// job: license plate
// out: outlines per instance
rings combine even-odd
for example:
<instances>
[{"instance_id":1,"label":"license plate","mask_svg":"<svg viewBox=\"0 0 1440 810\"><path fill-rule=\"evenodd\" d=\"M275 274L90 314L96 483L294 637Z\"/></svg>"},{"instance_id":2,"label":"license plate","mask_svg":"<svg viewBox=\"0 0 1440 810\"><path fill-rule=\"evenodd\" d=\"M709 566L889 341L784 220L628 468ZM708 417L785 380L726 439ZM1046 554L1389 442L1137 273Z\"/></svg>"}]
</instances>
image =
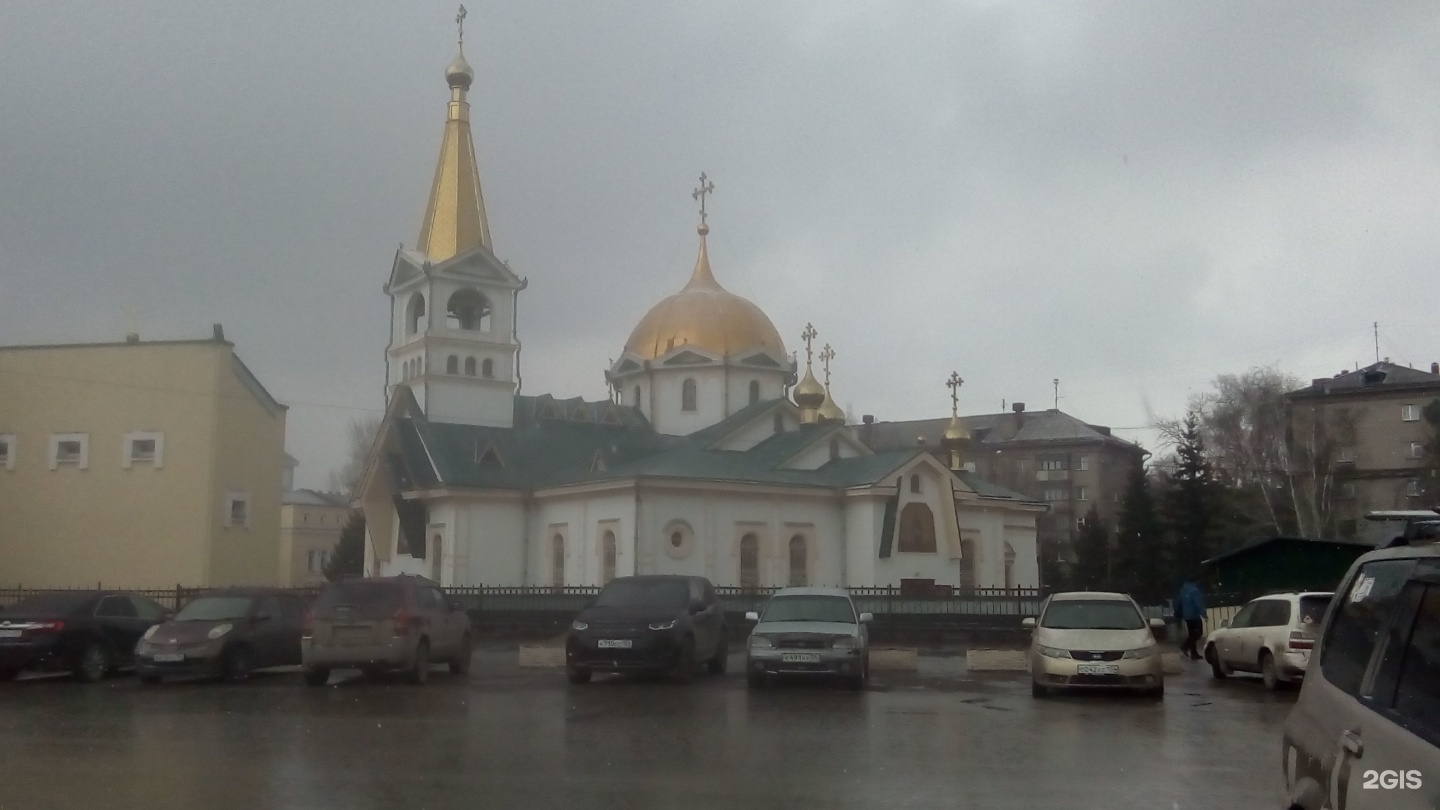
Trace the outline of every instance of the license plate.
<instances>
[{"instance_id":1,"label":"license plate","mask_svg":"<svg viewBox=\"0 0 1440 810\"><path fill-rule=\"evenodd\" d=\"M334 637L337 644L348 645L364 645L369 643L374 635L369 627L352 627L350 628L336 628Z\"/></svg>"},{"instance_id":2,"label":"license plate","mask_svg":"<svg viewBox=\"0 0 1440 810\"><path fill-rule=\"evenodd\" d=\"M817 653L782 653L781 659L783 663L820 663L820 655Z\"/></svg>"},{"instance_id":3,"label":"license plate","mask_svg":"<svg viewBox=\"0 0 1440 810\"><path fill-rule=\"evenodd\" d=\"M598 648L607 649L630 649L633 645L633 641L629 639L621 639L619 640L599 640L597 643Z\"/></svg>"},{"instance_id":4,"label":"license plate","mask_svg":"<svg viewBox=\"0 0 1440 810\"><path fill-rule=\"evenodd\" d=\"M0 629L0 638L18 638L23 635L23 631L16 629Z\"/></svg>"},{"instance_id":5,"label":"license plate","mask_svg":"<svg viewBox=\"0 0 1440 810\"><path fill-rule=\"evenodd\" d=\"M1119 664L1078 664L1076 673L1084 675L1100 675L1119 674Z\"/></svg>"},{"instance_id":6,"label":"license plate","mask_svg":"<svg viewBox=\"0 0 1440 810\"><path fill-rule=\"evenodd\" d=\"M160 663L168 663L181 662L185 660L184 654L178 653L161 653L153 656L153 660Z\"/></svg>"}]
</instances>

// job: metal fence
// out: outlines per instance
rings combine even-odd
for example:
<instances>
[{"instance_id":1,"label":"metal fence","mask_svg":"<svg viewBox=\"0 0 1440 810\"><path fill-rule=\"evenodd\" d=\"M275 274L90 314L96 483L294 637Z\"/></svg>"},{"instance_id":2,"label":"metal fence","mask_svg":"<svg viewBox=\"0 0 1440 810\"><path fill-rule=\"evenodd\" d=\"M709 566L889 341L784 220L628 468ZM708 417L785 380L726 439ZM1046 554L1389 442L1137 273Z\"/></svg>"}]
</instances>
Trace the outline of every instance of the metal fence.
<instances>
[{"instance_id":1,"label":"metal fence","mask_svg":"<svg viewBox=\"0 0 1440 810\"><path fill-rule=\"evenodd\" d=\"M1036 589L958 589L942 594L917 596L891 587L857 587L848 589L859 611L882 615L1031 616L1036 614L1044 596ZM480 613L579 612L601 591L599 586L542 587L538 586L481 586L442 587L445 593L471 611ZM150 598L175 611L193 598L223 589L179 586L162 589L133 589L109 587L97 584L97 588L52 589L0 588L0 608L16 603L31 595L58 591L101 590L124 592ZM739 613L759 609L779 588L716 587L717 596L728 613ZM321 586L285 589L311 600L320 593Z\"/></svg>"}]
</instances>

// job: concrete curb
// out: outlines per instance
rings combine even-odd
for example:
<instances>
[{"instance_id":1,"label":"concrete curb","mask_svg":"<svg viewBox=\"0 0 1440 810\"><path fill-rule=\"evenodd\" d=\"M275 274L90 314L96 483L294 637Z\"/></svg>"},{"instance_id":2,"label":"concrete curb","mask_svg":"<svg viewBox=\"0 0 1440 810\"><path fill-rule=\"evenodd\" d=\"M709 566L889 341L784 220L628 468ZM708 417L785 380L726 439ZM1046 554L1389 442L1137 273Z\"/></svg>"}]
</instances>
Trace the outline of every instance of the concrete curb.
<instances>
[{"instance_id":1,"label":"concrete curb","mask_svg":"<svg viewBox=\"0 0 1440 810\"><path fill-rule=\"evenodd\" d=\"M519 649L518 665L523 668L549 668L565 666L565 650L563 646L551 645L521 645Z\"/></svg>"},{"instance_id":2,"label":"concrete curb","mask_svg":"<svg viewBox=\"0 0 1440 810\"><path fill-rule=\"evenodd\" d=\"M871 648L869 655L869 664L871 671L899 671L912 672L918 670L918 651L914 648Z\"/></svg>"}]
</instances>

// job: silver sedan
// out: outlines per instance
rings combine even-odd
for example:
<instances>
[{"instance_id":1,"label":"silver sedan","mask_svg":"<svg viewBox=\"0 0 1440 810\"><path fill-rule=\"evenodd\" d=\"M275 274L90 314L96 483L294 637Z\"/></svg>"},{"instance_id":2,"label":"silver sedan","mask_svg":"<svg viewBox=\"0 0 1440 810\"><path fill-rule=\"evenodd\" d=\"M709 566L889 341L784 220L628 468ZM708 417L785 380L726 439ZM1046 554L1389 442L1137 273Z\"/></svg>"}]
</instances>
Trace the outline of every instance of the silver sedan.
<instances>
[{"instance_id":1,"label":"silver sedan","mask_svg":"<svg viewBox=\"0 0 1440 810\"><path fill-rule=\"evenodd\" d=\"M838 588L791 587L780 590L766 603L763 612L747 612L746 619L757 622L748 640L746 666L747 682L752 687L763 687L771 677L790 674L825 675L841 678L854 689L863 689L868 679L869 665L867 624L873 617L868 613L857 613L848 592Z\"/></svg>"}]
</instances>

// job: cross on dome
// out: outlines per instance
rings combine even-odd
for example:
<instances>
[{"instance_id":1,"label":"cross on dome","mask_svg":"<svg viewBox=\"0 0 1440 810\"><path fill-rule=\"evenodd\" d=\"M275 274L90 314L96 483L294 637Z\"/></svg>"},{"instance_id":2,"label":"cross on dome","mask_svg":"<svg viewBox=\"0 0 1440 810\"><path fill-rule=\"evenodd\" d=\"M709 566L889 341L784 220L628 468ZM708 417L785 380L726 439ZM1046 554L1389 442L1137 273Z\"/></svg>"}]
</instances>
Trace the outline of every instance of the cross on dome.
<instances>
[{"instance_id":1,"label":"cross on dome","mask_svg":"<svg viewBox=\"0 0 1440 810\"><path fill-rule=\"evenodd\" d=\"M699 186L692 191L692 199L700 201L700 225L698 230L701 235L708 235L708 226L706 222L707 215L706 208L706 197L714 192L715 188L713 182L709 181L706 173L702 171L699 177Z\"/></svg>"}]
</instances>

